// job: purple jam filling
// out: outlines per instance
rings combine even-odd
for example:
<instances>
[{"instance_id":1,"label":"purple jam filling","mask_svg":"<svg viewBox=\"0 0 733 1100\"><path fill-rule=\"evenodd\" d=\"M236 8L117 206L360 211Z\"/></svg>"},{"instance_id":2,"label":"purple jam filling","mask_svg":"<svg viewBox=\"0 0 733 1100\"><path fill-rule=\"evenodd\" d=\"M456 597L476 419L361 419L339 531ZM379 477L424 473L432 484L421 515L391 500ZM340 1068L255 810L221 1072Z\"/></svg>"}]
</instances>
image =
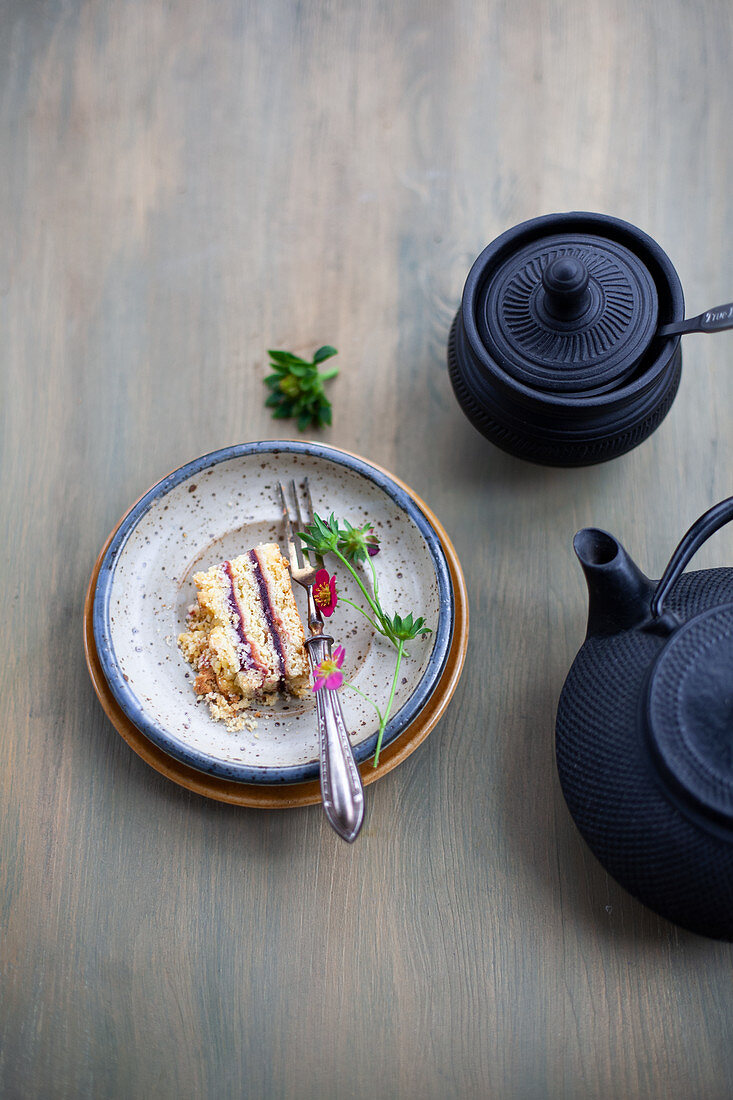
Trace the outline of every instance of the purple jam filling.
<instances>
[{"instance_id":1,"label":"purple jam filling","mask_svg":"<svg viewBox=\"0 0 733 1100\"><path fill-rule=\"evenodd\" d=\"M238 649L240 660L240 669L247 671L257 670L261 674L266 674L266 669L256 661L253 654L251 644L245 633L243 614L235 589L234 578L230 561L225 561L222 568L228 577L230 590L228 600L235 626L241 645Z\"/></svg>"},{"instance_id":2,"label":"purple jam filling","mask_svg":"<svg viewBox=\"0 0 733 1100\"><path fill-rule=\"evenodd\" d=\"M282 640L274 617L274 613L267 584L261 568L259 560L255 551L250 550L248 556L253 566L253 571L257 584L263 612L271 635L278 660L280 672L280 686L284 686L285 678L285 661Z\"/></svg>"}]
</instances>

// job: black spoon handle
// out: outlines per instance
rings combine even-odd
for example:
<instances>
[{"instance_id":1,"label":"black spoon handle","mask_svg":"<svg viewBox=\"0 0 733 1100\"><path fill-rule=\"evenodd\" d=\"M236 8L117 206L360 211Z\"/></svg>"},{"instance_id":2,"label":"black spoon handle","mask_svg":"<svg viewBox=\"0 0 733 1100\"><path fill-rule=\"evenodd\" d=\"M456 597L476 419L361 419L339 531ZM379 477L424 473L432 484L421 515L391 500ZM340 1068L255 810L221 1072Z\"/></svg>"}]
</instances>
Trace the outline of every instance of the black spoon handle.
<instances>
[{"instance_id":1,"label":"black spoon handle","mask_svg":"<svg viewBox=\"0 0 733 1100\"><path fill-rule=\"evenodd\" d=\"M664 325L659 328L657 335L663 337L698 332L713 332L733 328L733 303L727 303L708 310L696 317Z\"/></svg>"}]
</instances>

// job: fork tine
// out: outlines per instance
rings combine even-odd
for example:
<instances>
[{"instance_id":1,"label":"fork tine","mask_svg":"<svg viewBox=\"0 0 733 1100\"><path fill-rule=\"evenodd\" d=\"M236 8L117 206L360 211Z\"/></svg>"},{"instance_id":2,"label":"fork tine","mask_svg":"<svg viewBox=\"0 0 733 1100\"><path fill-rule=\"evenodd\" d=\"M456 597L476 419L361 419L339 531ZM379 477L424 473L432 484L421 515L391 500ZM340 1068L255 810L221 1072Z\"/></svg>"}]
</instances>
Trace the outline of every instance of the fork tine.
<instances>
[{"instance_id":1,"label":"fork tine","mask_svg":"<svg viewBox=\"0 0 733 1100\"><path fill-rule=\"evenodd\" d=\"M295 502L298 524L301 529L305 528L306 524L304 521L301 509L299 496L294 478L290 480L290 488Z\"/></svg>"},{"instance_id":2,"label":"fork tine","mask_svg":"<svg viewBox=\"0 0 733 1100\"><path fill-rule=\"evenodd\" d=\"M304 529L312 524L312 517L304 516L303 509L301 506L301 495L298 491L295 481L291 480L291 486L295 501L299 525L301 529ZM315 559L311 551L307 559L309 564L320 559Z\"/></svg>"},{"instance_id":3,"label":"fork tine","mask_svg":"<svg viewBox=\"0 0 733 1100\"><path fill-rule=\"evenodd\" d=\"M314 521L314 511L308 477L305 477L303 484L305 494L306 506L308 513L307 522L310 526Z\"/></svg>"},{"instance_id":4,"label":"fork tine","mask_svg":"<svg viewBox=\"0 0 733 1100\"><path fill-rule=\"evenodd\" d=\"M303 484L305 499L305 507L308 513L307 521L308 525L313 524L315 515L308 478L305 476ZM319 555L310 560L314 560L319 567L323 567L323 557Z\"/></svg>"},{"instance_id":5,"label":"fork tine","mask_svg":"<svg viewBox=\"0 0 733 1100\"><path fill-rule=\"evenodd\" d=\"M282 482L278 481L278 487L282 510L283 522L288 532L288 536L290 536L290 518L284 488Z\"/></svg>"},{"instance_id":6,"label":"fork tine","mask_svg":"<svg viewBox=\"0 0 733 1100\"><path fill-rule=\"evenodd\" d=\"M295 529L283 484L278 481L278 488L282 504L283 518L286 529L289 542L292 549L295 553L297 566L300 570L304 567L305 561L300 542L296 534ZM296 508L297 506L297 493L296 495Z\"/></svg>"}]
</instances>

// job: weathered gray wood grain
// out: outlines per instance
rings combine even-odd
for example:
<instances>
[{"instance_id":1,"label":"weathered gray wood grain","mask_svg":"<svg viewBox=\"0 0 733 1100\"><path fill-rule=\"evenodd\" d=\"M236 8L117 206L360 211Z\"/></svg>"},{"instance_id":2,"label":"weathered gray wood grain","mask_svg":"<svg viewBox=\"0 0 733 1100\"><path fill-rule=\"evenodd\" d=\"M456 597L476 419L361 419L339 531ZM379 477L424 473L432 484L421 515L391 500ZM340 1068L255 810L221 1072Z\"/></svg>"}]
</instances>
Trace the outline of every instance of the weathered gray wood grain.
<instances>
[{"instance_id":1,"label":"weathered gray wood grain","mask_svg":"<svg viewBox=\"0 0 733 1100\"><path fill-rule=\"evenodd\" d=\"M483 245L518 220L563 208L601 210L627 218L656 236L678 267L692 314L733 296L732 8L723 0L591 3L567 0L322 3L5 0L0 6L0 337L4 550L0 581L5 629L0 750L0 1094L10 1097L698 1097L714 1100L733 1094L732 949L682 933L647 912L612 883L579 841L558 791L552 752L554 706L584 629L584 595L569 547L576 528L594 522L615 531L650 574L658 574L681 532L708 505L733 491L733 335L687 339L682 389L668 420L642 448L602 468L556 472L523 465L495 451L472 430L454 403L444 366L445 337L470 263ZM469 584L473 633L464 678L446 717L412 758L369 790L367 824L354 849L339 844L316 809L260 814L207 802L163 780L130 752L105 719L88 682L80 643L83 587L107 531L135 497L171 468L211 448L278 434L262 405L265 348L311 349L326 341L340 348L331 440L392 468L431 504L453 537ZM733 534L720 533L699 561L733 561Z\"/></svg>"}]
</instances>

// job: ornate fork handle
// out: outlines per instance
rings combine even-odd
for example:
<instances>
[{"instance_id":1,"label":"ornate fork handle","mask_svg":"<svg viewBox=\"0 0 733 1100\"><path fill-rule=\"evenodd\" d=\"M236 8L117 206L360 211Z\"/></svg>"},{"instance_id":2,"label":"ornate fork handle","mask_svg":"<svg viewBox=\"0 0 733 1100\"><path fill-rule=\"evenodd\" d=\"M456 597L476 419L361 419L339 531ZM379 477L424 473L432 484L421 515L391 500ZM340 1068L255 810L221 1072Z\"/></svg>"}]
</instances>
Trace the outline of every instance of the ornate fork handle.
<instances>
[{"instance_id":1,"label":"ornate fork handle","mask_svg":"<svg viewBox=\"0 0 733 1100\"><path fill-rule=\"evenodd\" d=\"M360 775L353 757L340 702L336 692L323 687L316 693L322 801L327 819L337 833L348 842L354 841L362 825L364 810L364 793ZM332 637L323 634L323 616L314 598L313 583L323 563L320 557L310 560L305 558L297 531L315 520L309 485L306 477L303 482L304 500L302 504L294 478L290 483L290 493L295 505L295 512L291 513L283 483L278 483L284 525L288 535L290 570L294 580L306 590L308 605L308 625L311 636L306 641L312 670L331 654Z\"/></svg>"},{"instance_id":2,"label":"ornate fork handle","mask_svg":"<svg viewBox=\"0 0 733 1100\"><path fill-rule=\"evenodd\" d=\"M323 806L329 822L339 835L348 842L354 842L363 822L364 806L364 795L362 781L352 753L338 692L323 688L316 693L320 759L320 775ZM328 635L319 634L306 639L312 669L331 654L332 638Z\"/></svg>"}]
</instances>

